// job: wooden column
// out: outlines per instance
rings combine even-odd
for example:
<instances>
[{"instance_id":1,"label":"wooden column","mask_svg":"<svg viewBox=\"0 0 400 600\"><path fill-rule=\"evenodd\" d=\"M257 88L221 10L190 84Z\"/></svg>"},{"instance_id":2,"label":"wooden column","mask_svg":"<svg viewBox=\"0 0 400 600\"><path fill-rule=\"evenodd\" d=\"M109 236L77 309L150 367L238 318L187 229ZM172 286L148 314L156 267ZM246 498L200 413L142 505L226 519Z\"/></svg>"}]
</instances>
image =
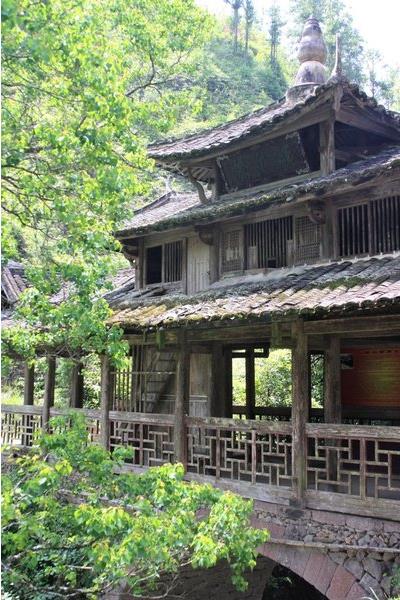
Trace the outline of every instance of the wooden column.
<instances>
[{"instance_id":1,"label":"wooden column","mask_svg":"<svg viewBox=\"0 0 400 600\"><path fill-rule=\"evenodd\" d=\"M225 384L224 388L225 398L225 416L228 418L232 418L233 408L233 400L232 377L232 350L228 348L225 348L224 353L224 374Z\"/></svg>"},{"instance_id":2,"label":"wooden column","mask_svg":"<svg viewBox=\"0 0 400 600\"><path fill-rule=\"evenodd\" d=\"M246 380L246 418L251 420L255 418L255 373L254 354L254 350L250 348L246 350L245 366Z\"/></svg>"},{"instance_id":3,"label":"wooden column","mask_svg":"<svg viewBox=\"0 0 400 600\"><path fill-rule=\"evenodd\" d=\"M328 346L325 353L324 402L324 417L325 423L341 423L341 374L340 351L340 337L333 335L328 337ZM329 481L334 482L338 481L339 476L338 469L338 454L333 447L341 444L337 440L329 439L327 441L330 447L327 452L327 468ZM332 491L335 491L335 484L333 483Z\"/></svg>"},{"instance_id":4,"label":"wooden column","mask_svg":"<svg viewBox=\"0 0 400 600\"><path fill-rule=\"evenodd\" d=\"M309 415L309 365L308 342L306 334L304 332L304 322L299 320L292 323L292 335L293 341L292 362L292 464L294 483L294 488L298 505L303 505L304 494L306 487L306 462L307 450L306 425Z\"/></svg>"},{"instance_id":5,"label":"wooden column","mask_svg":"<svg viewBox=\"0 0 400 600\"><path fill-rule=\"evenodd\" d=\"M211 416L218 417L225 417L227 408L225 384L224 359L223 345L219 342L213 342L212 346L211 367L212 390L211 397Z\"/></svg>"},{"instance_id":6,"label":"wooden column","mask_svg":"<svg viewBox=\"0 0 400 600\"><path fill-rule=\"evenodd\" d=\"M24 405L28 405L32 406L34 403L34 365L29 365L29 363L25 362L24 367Z\"/></svg>"},{"instance_id":7,"label":"wooden column","mask_svg":"<svg viewBox=\"0 0 400 600\"><path fill-rule=\"evenodd\" d=\"M324 419L326 423L341 423L341 373L340 350L340 337L333 335L328 337L328 347L325 353L325 366L324 389Z\"/></svg>"},{"instance_id":8,"label":"wooden column","mask_svg":"<svg viewBox=\"0 0 400 600\"><path fill-rule=\"evenodd\" d=\"M50 409L54 404L55 380L56 360L54 356L47 356L47 369L45 377L45 382L44 397L42 415L42 427L45 432L48 428L48 424L50 416Z\"/></svg>"},{"instance_id":9,"label":"wooden column","mask_svg":"<svg viewBox=\"0 0 400 600\"><path fill-rule=\"evenodd\" d=\"M320 168L322 175L327 175L335 170L336 166L335 161L335 151L334 128L334 124L335 122L333 116L331 118L321 123L319 127L320 135Z\"/></svg>"},{"instance_id":10,"label":"wooden column","mask_svg":"<svg viewBox=\"0 0 400 600\"><path fill-rule=\"evenodd\" d=\"M24 405L29 406L34 406L34 365L30 365L27 361L24 364ZM32 446L32 415L27 414L22 416L23 430L24 431L21 442L23 446Z\"/></svg>"},{"instance_id":11,"label":"wooden column","mask_svg":"<svg viewBox=\"0 0 400 600\"><path fill-rule=\"evenodd\" d=\"M184 335L182 335L180 340L177 358L176 383L176 392L175 405L174 442L175 462L182 463L186 471L187 459L187 447L185 417L189 411L189 392L190 356L190 352Z\"/></svg>"},{"instance_id":12,"label":"wooden column","mask_svg":"<svg viewBox=\"0 0 400 600\"><path fill-rule=\"evenodd\" d=\"M73 364L71 375L70 388L70 407L75 408L82 408L83 404L83 375L82 370L83 366L81 362L78 362Z\"/></svg>"},{"instance_id":13,"label":"wooden column","mask_svg":"<svg viewBox=\"0 0 400 600\"><path fill-rule=\"evenodd\" d=\"M101 444L105 449L109 450L110 423L109 418L109 414L111 402L112 384L110 364L109 356L102 354L100 357L101 369L101 388L100 407L101 411L100 438Z\"/></svg>"}]
</instances>

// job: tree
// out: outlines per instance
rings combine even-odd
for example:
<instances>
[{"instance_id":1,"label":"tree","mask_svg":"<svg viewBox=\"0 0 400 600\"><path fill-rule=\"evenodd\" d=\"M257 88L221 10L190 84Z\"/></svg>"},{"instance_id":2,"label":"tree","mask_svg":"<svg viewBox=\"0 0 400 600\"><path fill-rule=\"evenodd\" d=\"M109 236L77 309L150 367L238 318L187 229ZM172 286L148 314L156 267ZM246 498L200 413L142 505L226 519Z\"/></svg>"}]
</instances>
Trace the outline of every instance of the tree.
<instances>
[{"instance_id":1,"label":"tree","mask_svg":"<svg viewBox=\"0 0 400 600\"><path fill-rule=\"evenodd\" d=\"M335 57L336 33L340 34L343 70L344 74L350 81L361 84L364 78L363 67L363 41L353 22L352 16L346 9L342 0L291 0L291 12L294 22L292 37L298 42L305 20L312 15L321 21L328 52L327 68L330 73L334 65Z\"/></svg>"},{"instance_id":2,"label":"tree","mask_svg":"<svg viewBox=\"0 0 400 600\"><path fill-rule=\"evenodd\" d=\"M278 50L280 42L282 27L284 23L281 18L279 6L275 3L271 5L271 6L268 12L270 21L269 28L270 57L270 62L273 67L276 67L278 64Z\"/></svg>"},{"instance_id":3,"label":"tree","mask_svg":"<svg viewBox=\"0 0 400 600\"><path fill-rule=\"evenodd\" d=\"M143 475L128 473L116 475L114 469L130 456L129 448L117 448L111 455L100 447L89 443L85 423L81 415L71 415L72 428L68 427L65 417L53 421L54 434L42 436L38 444L25 456L10 459L2 483L3 511L2 559L3 571L2 585L5 592L22 600L48 600L58 598L96 598L118 586L124 580L127 591L135 595L159 596L174 588L181 565L191 565L195 568L209 568L224 559L231 564L233 583L240 589L246 589L244 570L255 566L256 547L268 539L268 534L248 526L253 503L230 493L224 493L207 485L184 483L182 465L169 465L151 469ZM206 515L200 519L199 511Z\"/></svg>"},{"instance_id":4,"label":"tree","mask_svg":"<svg viewBox=\"0 0 400 600\"><path fill-rule=\"evenodd\" d=\"M251 28L254 22L255 18L255 12L253 0L244 0L243 9L244 9L245 25L245 52L246 56L248 55L249 43Z\"/></svg>"},{"instance_id":5,"label":"tree","mask_svg":"<svg viewBox=\"0 0 400 600\"><path fill-rule=\"evenodd\" d=\"M379 102L383 102L388 109L392 108L396 110L399 105L400 75L400 68L395 66L391 67L383 63L382 56L380 52L375 49L368 49L366 52L366 74L368 90L371 95Z\"/></svg>"},{"instance_id":6,"label":"tree","mask_svg":"<svg viewBox=\"0 0 400 600\"><path fill-rule=\"evenodd\" d=\"M240 9L243 5L243 0L224 0L226 4L227 4L232 8L233 14L232 22L233 42L233 51L236 55L238 51L238 38L239 34L240 14Z\"/></svg>"},{"instance_id":7,"label":"tree","mask_svg":"<svg viewBox=\"0 0 400 600\"><path fill-rule=\"evenodd\" d=\"M195 53L202 48L210 27L210 19L189 0L4 0L3 5L3 204L5 248L9 255L17 251L19 234L24 238L27 273L32 285L22 302L19 315L25 324L6 333L6 343L20 353L32 356L37 348L60 348L72 356L80 349L106 352L117 357L124 353L120 331L105 326L110 311L101 296L119 249L112 232L133 207L134 200L148 189L152 163L145 157L146 140L170 129L182 104L187 104L189 91L174 90L173 81L193 70ZM68 298L68 302L54 302L55 293L58 301Z\"/></svg>"}]
</instances>

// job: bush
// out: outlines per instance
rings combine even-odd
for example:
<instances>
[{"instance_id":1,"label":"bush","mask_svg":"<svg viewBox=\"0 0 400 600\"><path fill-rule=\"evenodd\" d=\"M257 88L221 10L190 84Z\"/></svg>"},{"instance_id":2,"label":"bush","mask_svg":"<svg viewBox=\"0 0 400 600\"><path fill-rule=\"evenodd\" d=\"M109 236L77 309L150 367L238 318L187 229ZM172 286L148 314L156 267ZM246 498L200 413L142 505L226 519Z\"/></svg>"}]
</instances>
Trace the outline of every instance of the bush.
<instances>
[{"instance_id":1,"label":"bush","mask_svg":"<svg viewBox=\"0 0 400 600\"><path fill-rule=\"evenodd\" d=\"M268 534L248 527L253 504L231 493L224 493L209 486L183 482L183 467L178 464L152 468L142 475L130 473L115 474L115 470L131 452L126 448L118 448L111 454L95 444L90 444L83 416L70 414L71 426L65 417L52 420L53 435L42 435L37 446L31 449L27 455L9 458L8 472L3 476L3 591L22 600L39 600L62 597L95 598L124 580L134 595L148 595L156 592L161 577L177 574L180 566L190 564L195 568L209 568L224 558L231 564L233 581L238 589L245 589L244 569L255 567L256 547L267 539ZM207 516L199 518L199 510Z\"/></svg>"}]
</instances>

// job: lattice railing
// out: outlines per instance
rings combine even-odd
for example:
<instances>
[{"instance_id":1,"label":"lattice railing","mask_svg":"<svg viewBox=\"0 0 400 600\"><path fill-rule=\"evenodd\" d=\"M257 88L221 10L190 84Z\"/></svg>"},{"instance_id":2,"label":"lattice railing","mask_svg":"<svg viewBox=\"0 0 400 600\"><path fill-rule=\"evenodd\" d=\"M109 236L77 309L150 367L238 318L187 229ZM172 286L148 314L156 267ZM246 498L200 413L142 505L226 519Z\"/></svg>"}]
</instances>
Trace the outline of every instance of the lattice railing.
<instances>
[{"instance_id":1,"label":"lattice railing","mask_svg":"<svg viewBox=\"0 0 400 600\"><path fill-rule=\"evenodd\" d=\"M188 472L198 475L212 476L218 479L290 488L292 484L292 446L291 425L287 423L265 423L253 421L242 422L237 420L208 418L200 419L188 417L186 420L187 430Z\"/></svg>"},{"instance_id":2,"label":"lattice railing","mask_svg":"<svg viewBox=\"0 0 400 600\"><path fill-rule=\"evenodd\" d=\"M42 428L42 411L41 407L33 406L3 405L1 408L2 412L1 417L1 444L13 446L31 446L36 432Z\"/></svg>"},{"instance_id":3,"label":"lattice railing","mask_svg":"<svg viewBox=\"0 0 400 600\"><path fill-rule=\"evenodd\" d=\"M1 410L1 441L2 445L18 446L31 446L37 432L42 429L42 406L16 405L2 405ZM50 408L50 417L63 416L68 414L72 411L85 415L90 442L99 442L100 438L100 411L87 409L64 409Z\"/></svg>"},{"instance_id":4,"label":"lattice railing","mask_svg":"<svg viewBox=\"0 0 400 600\"><path fill-rule=\"evenodd\" d=\"M307 444L308 448L307 463L307 486L309 490L341 494L357 497L361 499L392 500L400 500L400 427L373 427L342 425L317 425L307 424Z\"/></svg>"},{"instance_id":5,"label":"lattice railing","mask_svg":"<svg viewBox=\"0 0 400 600\"><path fill-rule=\"evenodd\" d=\"M134 466L147 467L158 466L170 462L174 462L174 417L171 415L139 414L118 412L114 411L110 413L110 451L119 446L127 446L133 448L133 457L131 462Z\"/></svg>"},{"instance_id":6,"label":"lattice railing","mask_svg":"<svg viewBox=\"0 0 400 600\"><path fill-rule=\"evenodd\" d=\"M96 409L58 409L54 407L50 409L50 417L63 416L67 415L72 412L83 414L85 417L86 425L89 435L89 441L96 443L100 443L101 417L101 411Z\"/></svg>"}]
</instances>

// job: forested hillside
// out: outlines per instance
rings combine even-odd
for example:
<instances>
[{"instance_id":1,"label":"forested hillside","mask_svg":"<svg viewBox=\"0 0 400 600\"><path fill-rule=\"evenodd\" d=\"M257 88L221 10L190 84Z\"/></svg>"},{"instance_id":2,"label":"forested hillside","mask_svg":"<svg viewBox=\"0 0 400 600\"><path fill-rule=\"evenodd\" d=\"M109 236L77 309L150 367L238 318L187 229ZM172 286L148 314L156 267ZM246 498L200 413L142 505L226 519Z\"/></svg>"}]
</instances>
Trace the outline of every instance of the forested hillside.
<instances>
[{"instance_id":1,"label":"forested hillside","mask_svg":"<svg viewBox=\"0 0 400 600\"><path fill-rule=\"evenodd\" d=\"M268 8L264 14L256 14L254 0L215 0L221 4L227 4L231 14L214 16L214 26L210 37L198 59L198 67L195 73L185 81L176 82L178 86L190 86L196 98L182 113L179 123L173 130L177 134L220 123L265 105L283 96L297 69L296 45L305 21L312 13L321 21L328 50L327 69L332 70L335 58L336 34L340 35L343 70L349 81L356 83L388 108L400 111L400 64L386 65L377 49L370 47L368 41L362 38L352 17L342 0L291 0L291 20L284 20L277 2L267 3Z\"/></svg>"}]
</instances>

